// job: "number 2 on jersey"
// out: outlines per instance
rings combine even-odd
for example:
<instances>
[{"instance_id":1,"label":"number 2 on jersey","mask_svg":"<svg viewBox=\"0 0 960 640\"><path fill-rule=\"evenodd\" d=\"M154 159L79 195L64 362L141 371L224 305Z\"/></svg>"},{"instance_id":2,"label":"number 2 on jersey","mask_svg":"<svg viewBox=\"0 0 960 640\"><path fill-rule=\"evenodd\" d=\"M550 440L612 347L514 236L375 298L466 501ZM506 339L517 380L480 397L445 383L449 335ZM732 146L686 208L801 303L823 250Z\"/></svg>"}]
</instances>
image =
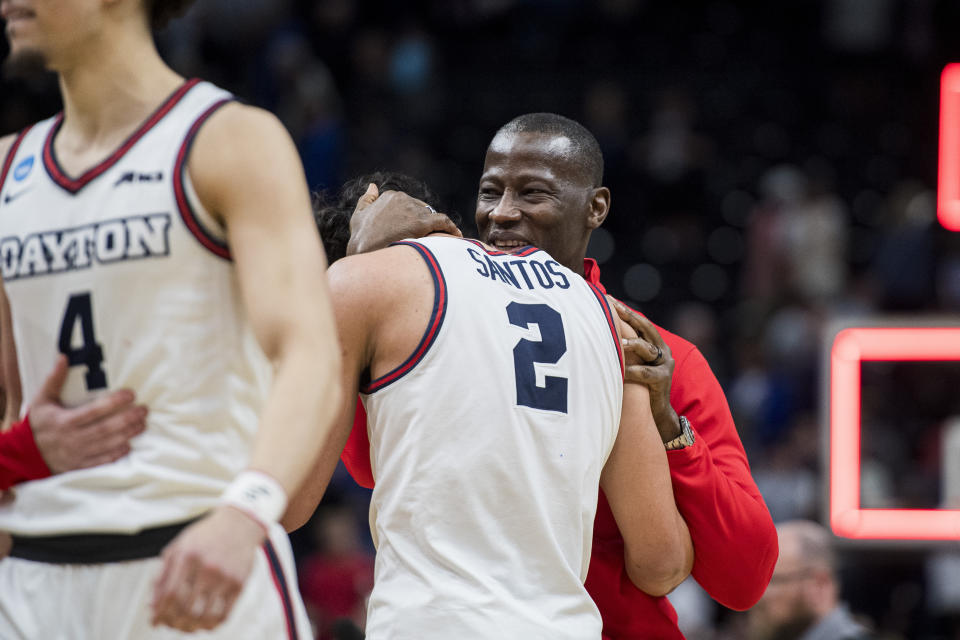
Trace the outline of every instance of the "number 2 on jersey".
<instances>
[{"instance_id":1,"label":"number 2 on jersey","mask_svg":"<svg viewBox=\"0 0 960 640\"><path fill-rule=\"evenodd\" d=\"M101 366L103 359L102 347L96 342L94 327L90 292L70 295L64 314L59 335L59 351L68 357L70 367L84 365L88 368L85 377L88 391L107 387L106 375ZM78 322L82 344L78 347L73 346L74 329Z\"/></svg>"},{"instance_id":2,"label":"number 2 on jersey","mask_svg":"<svg viewBox=\"0 0 960 640\"><path fill-rule=\"evenodd\" d=\"M541 337L540 341L521 339L513 349L516 381L517 404L528 407L567 413L568 378L553 376L545 376L545 386L537 386L535 363L556 364L566 351L565 335L561 315L556 310L545 304L526 304L511 302L507 307L508 318L512 325L525 328L532 324L538 325Z\"/></svg>"}]
</instances>

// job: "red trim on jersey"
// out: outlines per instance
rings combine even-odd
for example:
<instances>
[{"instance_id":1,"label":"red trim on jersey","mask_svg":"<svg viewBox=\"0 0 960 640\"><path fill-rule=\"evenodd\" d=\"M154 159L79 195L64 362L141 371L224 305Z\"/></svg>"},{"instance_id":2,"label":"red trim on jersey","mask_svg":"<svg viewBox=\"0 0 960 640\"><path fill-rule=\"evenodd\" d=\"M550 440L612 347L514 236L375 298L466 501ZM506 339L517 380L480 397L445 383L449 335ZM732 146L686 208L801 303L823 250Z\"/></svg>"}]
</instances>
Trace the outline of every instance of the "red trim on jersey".
<instances>
[{"instance_id":1,"label":"red trim on jersey","mask_svg":"<svg viewBox=\"0 0 960 640\"><path fill-rule=\"evenodd\" d=\"M283 607L289 640L298 640L298 635L293 607L283 569L272 543L269 539L264 542L262 547L266 555L270 569L271 576L276 587Z\"/></svg>"},{"instance_id":2,"label":"red trim on jersey","mask_svg":"<svg viewBox=\"0 0 960 640\"><path fill-rule=\"evenodd\" d=\"M204 247L219 257L230 260L231 256L228 245L205 228L196 215L186 195L184 184L184 180L188 156L196 135L200 128L219 108L233 100L233 98L224 98L211 106L198 117L189 130L177 155L173 173L173 185L175 197L182 220L190 231Z\"/></svg>"},{"instance_id":3,"label":"red trim on jersey","mask_svg":"<svg viewBox=\"0 0 960 640\"><path fill-rule=\"evenodd\" d=\"M1 169L0 170L0 191L2 191L6 178L13 163L17 151L23 140L32 127L34 125L30 125L20 132L15 139L8 152Z\"/></svg>"},{"instance_id":4,"label":"red trim on jersey","mask_svg":"<svg viewBox=\"0 0 960 640\"><path fill-rule=\"evenodd\" d=\"M56 158L53 143L54 137L62 125L64 116L62 112L58 114L43 145L43 163L54 182L72 194L76 194L82 188L116 164L136 143L165 116L169 113L189 90L202 81L198 79L192 79L182 84L172 95L167 98L149 118L134 131L120 147L104 160L85 172L77 178L70 178L60 166Z\"/></svg>"},{"instance_id":5,"label":"red trim on jersey","mask_svg":"<svg viewBox=\"0 0 960 640\"><path fill-rule=\"evenodd\" d=\"M463 239L475 245L489 255L494 256L501 256L510 255L522 257L526 257L541 250L532 245L528 245L515 252L506 252L488 249L483 243L473 239L465 238Z\"/></svg>"},{"instance_id":6,"label":"red trim on jersey","mask_svg":"<svg viewBox=\"0 0 960 640\"><path fill-rule=\"evenodd\" d=\"M621 373L622 378L625 374L623 355L620 343L619 335L617 331L613 313L605 296L598 287L587 281L588 285L593 292L600 304L609 325L620 365Z\"/></svg>"},{"instance_id":7,"label":"red trim on jersey","mask_svg":"<svg viewBox=\"0 0 960 640\"><path fill-rule=\"evenodd\" d=\"M434 304L430 320L422 338L418 346L410 357L399 366L385 375L372 381L361 389L361 393L370 394L375 392L394 382L410 371L425 355L437 336L445 315L447 304L447 289L443 274L435 257L429 249L419 243L406 241L401 241L392 244L399 245L408 245L418 250L430 269L434 284Z\"/></svg>"}]
</instances>

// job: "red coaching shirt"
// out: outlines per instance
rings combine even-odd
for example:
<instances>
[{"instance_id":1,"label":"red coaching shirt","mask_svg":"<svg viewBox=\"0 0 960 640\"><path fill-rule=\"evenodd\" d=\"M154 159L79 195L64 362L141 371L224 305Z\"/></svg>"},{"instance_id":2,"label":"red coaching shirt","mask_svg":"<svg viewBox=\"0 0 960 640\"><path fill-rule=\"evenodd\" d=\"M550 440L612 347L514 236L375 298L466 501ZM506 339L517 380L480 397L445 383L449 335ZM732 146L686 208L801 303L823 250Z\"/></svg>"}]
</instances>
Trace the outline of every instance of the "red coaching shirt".
<instances>
[{"instance_id":1,"label":"red coaching shirt","mask_svg":"<svg viewBox=\"0 0 960 640\"><path fill-rule=\"evenodd\" d=\"M667 452L676 502L689 527L695 553L693 576L706 591L722 605L741 611L750 607L761 597L770 579L779 552L773 521L750 473L748 461L721 388L703 356L693 344L657 326L658 331L671 350L675 361L670 400L676 412L689 418L697 439L693 447ZM666 597L651 597L635 587L626 574L623 558L623 541L607 502L601 490L595 523L592 555L586 586L602 613L604 640L652 638L663 640L683 637L677 626L677 615ZM373 488L365 414L358 400L356 420L341 458L354 479L364 487ZM597 264L590 258L585 261L585 279L603 289Z\"/></svg>"}]
</instances>

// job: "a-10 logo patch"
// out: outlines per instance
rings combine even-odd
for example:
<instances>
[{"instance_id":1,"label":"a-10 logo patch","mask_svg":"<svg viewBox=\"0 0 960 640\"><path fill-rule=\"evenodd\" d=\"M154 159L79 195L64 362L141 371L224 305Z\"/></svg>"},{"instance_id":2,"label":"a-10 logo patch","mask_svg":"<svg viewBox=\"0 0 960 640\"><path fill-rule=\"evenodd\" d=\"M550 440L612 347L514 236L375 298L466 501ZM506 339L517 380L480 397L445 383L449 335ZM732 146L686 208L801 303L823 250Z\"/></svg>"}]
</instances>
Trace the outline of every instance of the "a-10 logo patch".
<instances>
[{"instance_id":1,"label":"a-10 logo patch","mask_svg":"<svg viewBox=\"0 0 960 640\"><path fill-rule=\"evenodd\" d=\"M146 173L130 171L126 171L116 181L113 186L117 187L123 184L148 183L157 182L161 182L163 178L163 173L159 171Z\"/></svg>"},{"instance_id":2,"label":"a-10 logo patch","mask_svg":"<svg viewBox=\"0 0 960 640\"><path fill-rule=\"evenodd\" d=\"M23 238L16 236L0 239L0 270L3 280L7 282L17 279L89 268L95 263L104 264L127 260L169 256L169 242L168 233L171 222L170 214L158 213L109 220L69 229L53 230L30 234Z\"/></svg>"}]
</instances>

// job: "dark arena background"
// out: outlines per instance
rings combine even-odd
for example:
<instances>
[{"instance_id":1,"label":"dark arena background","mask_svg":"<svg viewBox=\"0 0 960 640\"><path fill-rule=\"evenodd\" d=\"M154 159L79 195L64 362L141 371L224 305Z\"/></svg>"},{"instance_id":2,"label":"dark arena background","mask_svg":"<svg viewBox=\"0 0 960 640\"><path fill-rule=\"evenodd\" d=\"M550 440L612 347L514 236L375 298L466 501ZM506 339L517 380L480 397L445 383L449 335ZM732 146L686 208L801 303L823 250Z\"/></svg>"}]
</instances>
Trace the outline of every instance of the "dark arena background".
<instances>
[{"instance_id":1,"label":"dark arena background","mask_svg":"<svg viewBox=\"0 0 960 640\"><path fill-rule=\"evenodd\" d=\"M939 352L914 355L924 329L960 327L960 235L937 220L941 72L960 57L960 4L952 0L789 0L777 2L600 0L457 0L407 3L339 0L199 0L190 13L158 34L161 52L180 74L206 78L279 115L299 145L311 187L321 191L370 170L399 170L425 180L441 197L435 208L459 213L470 227L485 147L497 127L521 112L553 111L578 119L598 137L604 153L613 211L590 245L612 294L632 303L657 323L697 344L723 385L757 481L775 521L807 517L833 527L839 558L843 600L883 638L960 640L960 546L960 423L960 337L947 330ZM363 625L363 600L372 579L372 547L366 527L368 495L341 470L311 524L294 534L303 593L325 637L355 637L344 617ZM744 639L750 614L723 610L689 580L670 596L690 640ZM28 82L0 80L0 134L10 133L61 108L52 76ZM843 328L895 328L896 354L871 357L870 346L859 349L859 384L843 386L833 340ZM837 398L860 398L853 420L835 414ZM891 517L872 529L865 524L875 509ZM846 513L834 500L853 486ZM836 434L855 435L849 447Z\"/></svg>"}]
</instances>

